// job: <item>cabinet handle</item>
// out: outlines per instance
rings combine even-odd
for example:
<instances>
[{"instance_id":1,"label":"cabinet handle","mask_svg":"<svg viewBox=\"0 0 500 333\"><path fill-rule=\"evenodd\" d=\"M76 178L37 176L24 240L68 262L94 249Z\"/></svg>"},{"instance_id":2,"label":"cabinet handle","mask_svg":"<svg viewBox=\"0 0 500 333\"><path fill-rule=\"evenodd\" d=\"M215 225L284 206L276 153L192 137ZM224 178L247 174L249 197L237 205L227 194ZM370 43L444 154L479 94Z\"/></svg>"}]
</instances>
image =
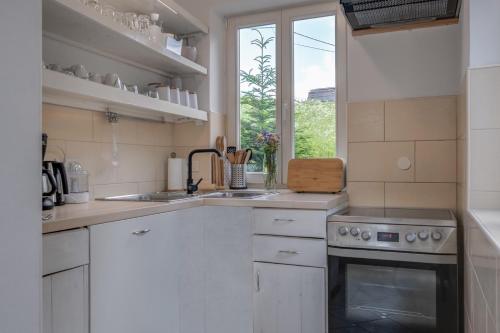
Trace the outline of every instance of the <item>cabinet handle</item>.
<instances>
[{"instance_id":1,"label":"cabinet handle","mask_svg":"<svg viewBox=\"0 0 500 333\"><path fill-rule=\"evenodd\" d=\"M133 235L140 236L144 235L150 232L152 230L150 229L142 229L144 230L140 230L132 232Z\"/></svg>"},{"instance_id":2,"label":"cabinet handle","mask_svg":"<svg viewBox=\"0 0 500 333\"><path fill-rule=\"evenodd\" d=\"M260 273L261 272L257 271L256 276L256 291L259 292L260 292Z\"/></svg>"},{"instance_id":3,"label":"cabinet handle","mask_svg":"<svg viewBox=\"0 0 500 333\"><path fill-rule=\"evenodd\" d=\"M297 255L301 253L295 250L279 250L278 253L280 254L284 254Z\"/></svg>"},{"instance_id":4,"label":"cabinet handle","mask_svg":"<svg viewBox=\"0 0 500 333\"><path fill-rule=\"evenodd\" d=\"M278 218L274 218L273 221L276 222L286 222L288 223L297 221L294 219Z\"/></svg>"}]
</instances>

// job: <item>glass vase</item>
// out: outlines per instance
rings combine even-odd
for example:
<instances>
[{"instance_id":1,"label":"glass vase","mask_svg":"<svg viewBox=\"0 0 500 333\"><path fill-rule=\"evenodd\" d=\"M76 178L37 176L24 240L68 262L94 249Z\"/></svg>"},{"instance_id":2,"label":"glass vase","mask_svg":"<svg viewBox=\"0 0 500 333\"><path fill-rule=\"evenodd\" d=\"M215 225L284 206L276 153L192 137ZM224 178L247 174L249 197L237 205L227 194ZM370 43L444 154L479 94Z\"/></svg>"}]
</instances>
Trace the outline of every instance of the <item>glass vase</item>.
<instances>
[{"instance_id":1,"label":"glass vase","mask_svg":"<svg viewBox=\"0 0 500 333\"><path fill-rule=\"evenodd\" d=\"M265 152L264 157L265 173L264 177L264 182L266 190L275 192L277 188L277 159L276 152Z\"/></svg>"}]
</instances>

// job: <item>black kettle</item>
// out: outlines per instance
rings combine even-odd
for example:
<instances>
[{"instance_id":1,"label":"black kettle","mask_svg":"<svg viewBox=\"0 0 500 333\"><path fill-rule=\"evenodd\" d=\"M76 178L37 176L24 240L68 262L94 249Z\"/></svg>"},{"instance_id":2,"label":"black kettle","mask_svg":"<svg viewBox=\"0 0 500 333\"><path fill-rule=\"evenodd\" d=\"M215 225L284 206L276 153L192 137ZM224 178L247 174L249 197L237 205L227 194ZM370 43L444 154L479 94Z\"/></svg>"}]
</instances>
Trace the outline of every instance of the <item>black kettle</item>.
<instances>
[{"instance_id":1,"label":"black kettle","mask_svg":"<svg viewBox=\"0 0 500 333\"><path fill-rule=\"evenodd\" d=\"M49 174L51 171L55 180L56 188L55 194L54 201L55 206L60 206L65 204L65 195L69 193L69 189L66 171L64 163L55 161L45 161L43 163L44 169L48 170Z\"/></svg>"}]
</instances>

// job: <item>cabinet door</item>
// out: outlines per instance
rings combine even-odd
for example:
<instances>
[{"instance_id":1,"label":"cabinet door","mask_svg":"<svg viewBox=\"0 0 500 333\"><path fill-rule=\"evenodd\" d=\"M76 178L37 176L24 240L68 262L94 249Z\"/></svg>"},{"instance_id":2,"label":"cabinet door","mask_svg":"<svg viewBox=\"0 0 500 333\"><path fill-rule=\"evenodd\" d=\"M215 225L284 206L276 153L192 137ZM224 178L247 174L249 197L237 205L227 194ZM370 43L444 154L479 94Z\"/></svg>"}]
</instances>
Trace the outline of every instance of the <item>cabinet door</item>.
<instances>
[{"instance_id":1,"label":"cabinet door","mask_svg":"<svg viewBox=\"0 0 500 333\"><path fill-rule=\"evenodd\" d=\"M76 333L88 333L88 273L87 266L81 266L76 268L47 276L43 278L43 333L65 333L69 332Z\"/></svg>"},{"instance_id":2,"label":"cabinet door","mask_svg":"<svg viewBox=\"0 0 500 333\"><path fill-rule=\"evenodd\" d=\"M325 333L326 321L325 269L319 268L261 263L255 262L254 267L254 333Z\"/></svg>"},{"instance_id":3,"label":"cabinet door","mask_svg":"<svg viewBox=\"0 0 500 333\"><path fill-rule=\"evenodd\" d=\"M124 333L156 333L160 332L177 333L179 329L178 264L178 236L176 230L178 214L174 213L161 214L93 226L90 228L91 268L90 278L91 286L91 333L119 332Z\"/></svg>"},{"instance_id":4,"label":"cabinet door","mask_svg":"<svg viewBox=\"0 0 500 333\"><path fill-rule=\"evenodd\" d=\"M252 236L251 209L247 208L225 207L204 207L205 233L205 274L206 296L205 306L206 312L206 333L252 333Z\"/></svg>"}]
</instances>

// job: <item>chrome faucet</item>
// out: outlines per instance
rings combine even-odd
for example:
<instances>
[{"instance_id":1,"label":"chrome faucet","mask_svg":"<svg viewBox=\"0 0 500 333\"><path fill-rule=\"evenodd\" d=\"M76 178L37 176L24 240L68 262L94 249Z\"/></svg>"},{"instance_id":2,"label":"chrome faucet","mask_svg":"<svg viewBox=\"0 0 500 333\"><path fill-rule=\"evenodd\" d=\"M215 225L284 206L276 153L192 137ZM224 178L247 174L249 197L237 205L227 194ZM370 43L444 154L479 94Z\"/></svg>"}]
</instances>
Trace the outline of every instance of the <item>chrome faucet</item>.
<instances>
[{"instance_id":1,"label":"chrome faucet","mask_svg":"<svg viewBox=\"0 0 500 333\"><path fill-rule=\"evenodd\" d=\"M203 179L201 177L195 185L194 182L192 178L192 159L193 155L200 153L216 153L221 158L221 154L218 150L214 149L197 149L190 152L188 158L188 169L187 190L187 194L192 194L198 191L198 186Z\"/></svg>"}]
</instances>

